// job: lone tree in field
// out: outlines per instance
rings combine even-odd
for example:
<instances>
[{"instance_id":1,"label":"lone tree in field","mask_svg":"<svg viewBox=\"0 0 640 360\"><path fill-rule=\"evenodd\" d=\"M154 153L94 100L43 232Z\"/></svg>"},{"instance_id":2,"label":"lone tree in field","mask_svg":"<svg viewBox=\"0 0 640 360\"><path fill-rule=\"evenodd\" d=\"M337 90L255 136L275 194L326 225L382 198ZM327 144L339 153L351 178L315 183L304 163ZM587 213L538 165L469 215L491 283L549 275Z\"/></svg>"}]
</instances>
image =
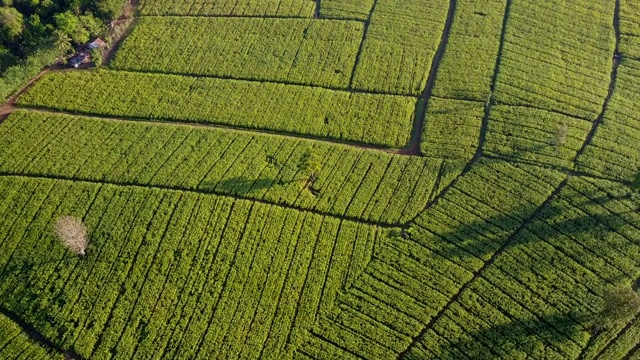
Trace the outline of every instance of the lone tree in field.
<instances>
[{"instance_id":1,"label":"lone tree in field","mask_svg":"<svg viewBox=\"0 0 640 360\"><path fill-rule=\"evenodd\" d=\"M599 315L599 325L605 327L619 323L627 318L640 312L640 295L631 288L625 286L609 290L604 296L605 303Z\"/></svg>"},{"instance_id":2,"label":"lone tree in field","mask_svg":"<svg viewBox=\"0 0 640 360\"><path fill-rule=\"evenodd\" d=\"M69 249L78 255L84 256L88 245L88 236L87 229L83 222L78 218L70 216L65 216L57 219L55 226L55 233L63 244Z\"/></svg>"},{"instance_id":3,"label":"lone tree in field","mask_svg":"<svg viewBox=\"0 0 640 360\"><path fill-rule=\"evenodd\" d=\"M318 156L315 151L315 150L311 148L307 148L300 159L297 166L299 171L303 173L309 173L309 176L306 181L311 190L313 185L317 178L317 174L321 169L322 166Z\"/></svg>"},{"instance_id":4,"label":"lone tree in field","mask_svg":"<svg viewBox=\"0 0 640 360\"><path fill-rule=\"evenodd\" d=\"M568 126L564 123L562 123L556 128L553 141L552 144L556 147L560 147L564 146L566 139L568 131Z\"/></svg>"}]
</instances>

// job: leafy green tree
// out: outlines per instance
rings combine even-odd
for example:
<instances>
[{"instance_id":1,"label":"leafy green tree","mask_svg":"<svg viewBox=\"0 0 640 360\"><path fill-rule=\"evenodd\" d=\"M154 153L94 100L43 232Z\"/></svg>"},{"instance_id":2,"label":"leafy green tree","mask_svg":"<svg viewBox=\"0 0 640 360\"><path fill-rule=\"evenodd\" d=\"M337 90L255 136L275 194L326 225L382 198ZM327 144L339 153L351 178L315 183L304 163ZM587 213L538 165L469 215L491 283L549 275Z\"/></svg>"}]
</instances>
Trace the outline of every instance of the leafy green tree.
<instances>
[{"instance_id":1,"label":"leafy green tree","mask_svg":"<svg viewBox=\"0 0 640 360\"><path fill-rule=\"evenodd\" d=\"M58 29L54 31L53 37L53 41L54 45L59 51L64 52L68 51L72 49L71 42L71 38L64 32Z\"/></svg>"},{"instance_id":2,"label":"leafy green tree","mask_svg":"<svg viewBox=\"0 0 640 360\"><path fill-rule=\"evenodd\" d=\"M605 327L612 326L640 312L640 295L631 288L632 287L619 287L608 291L604 296L604 305L599 315L599 325Z\"/></svg>"},{"instance_id":3,"label":"leafy green tree","mask_svg":"<svg viewBox=\"0 0 640 360\"><path fill-rule=\"evenodd\" d=\"M123 6L125 2L121 0L95 0L92 5L92 9L96 15L102 19L108 21L116 18L120 13Z\"/></svg>"},{"instance_id":4,"label":"leafy green tree","mask_svg":"<svg viewBox=\"0 0 640 360\"><path fill-rule=\"evenodd\" d=\"M322 169L322 164L318 155L314 148L307 148L303 154L298 162L297 167L300 172L309 174L309 175L306 181L309 187L309 189L313 191L313 186L317 178L318 172Z\"/></svg>"},{"instance_id":5,"label":"leafy green tree","mask_svg":"<svg viewBox=\"0 0 640 360\"><path fill-rule=\"evenodd\" d=\"M0 24L2 28L2 37L4 40L9 42L19 37L22 33L24 27L23 20L24 22L23 16L16 8L12 7L0 7Z\"/></svg>"},{"instance_id":6,"label":"leafy green tree","mask_svg":"<svg viewBox=\"0 0 640 360\"><path fill-rule=\"evenodd\" d=\"M58 30L66 34L74 42L80 44L89 41L90 35L86 28L82 25L80 17L70 11L65 12L54 15L55 22Z\"/></svg>"},{"instance_id":7,"label":"leafy green tree","mask_svg":"<svg viewBox=\"0 0 640 360\"><path fill-rule=\"evenodd\" d=\"M102 66L103 62L102 50L98 48L91 50L91 59L93 63L96 67L98 67Z\"/></svg>"}]
</instances>

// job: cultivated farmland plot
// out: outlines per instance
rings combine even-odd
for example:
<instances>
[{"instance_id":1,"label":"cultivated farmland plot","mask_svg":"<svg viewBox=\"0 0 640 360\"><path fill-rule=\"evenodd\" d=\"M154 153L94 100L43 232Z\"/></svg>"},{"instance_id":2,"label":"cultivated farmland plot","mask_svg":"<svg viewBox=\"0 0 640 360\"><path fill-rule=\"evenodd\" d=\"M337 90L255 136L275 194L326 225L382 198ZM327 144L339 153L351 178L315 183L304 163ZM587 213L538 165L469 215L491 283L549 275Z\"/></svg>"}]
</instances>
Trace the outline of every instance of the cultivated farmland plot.
<instances>
[{"instance_id":1,"label":"cultivated farmland plot","mask_svg":"<svg viewBox=\"0 0 640 360\"><path fill-rule=\"evenodd\" d=\"M196 16L219 15L252 16L258 17L265 16L296 17L312 17L315 11L316 2L309 0L233 0L211 1L179 0L140 0L140 11L142 15L185 15Z\"/></svg>"},{"instance_id":2,"label":"cultivated farmland plot","mask_svg":"<svg viewBox=\"0 0 640 360\"><path fill-rule=\"evenodd\" d=\"M141 19L116 55L111 67L116 69L173 73L259 80L266 80L297 84L318 85L339 88L347 87L354 67L364 24L356 21L334 21L303 19L253 18L202 18L180 17L146 17Z\"/></svg>"},{"instance_id":3,"label":"cultivated farmland plot","mask_svg":"<svg viewBox=\"0 0 640 360\"><path fill-rule=\"evenodd\" d=\"M203 0L141 0L133 26L104 69L51 70L1 108L10 115L0 123L0 359L373 359L640 359L640 50L640 6L632 0L453 0ZM83 257L62 246L54 231L57 220L67 215L79 219L88 229L88 247Z\"/></svg>"},{"instance_id":4,"label":"cultivated farmland plot","mask_svg":"<svg viewBox=\"0 0 640 360\"><path fill-rule=\"evenodd\" d=\"M258 82L117 71L87 71L83 72L62 72L50 74L36 84L34 88L19 100L20 105L53 109L95 115L104 115L128 118L177 121L191 123L214 124L250 128L375 145L392 148L402 148L408 144L415 113L416 98L387 95L356 93L267 82ZM88 86L87 91L75 97L53 98L48 94L71 92L81 86ZM296 105L302 102L306 103L303 108Z\"/></svg>"}]
</instances>

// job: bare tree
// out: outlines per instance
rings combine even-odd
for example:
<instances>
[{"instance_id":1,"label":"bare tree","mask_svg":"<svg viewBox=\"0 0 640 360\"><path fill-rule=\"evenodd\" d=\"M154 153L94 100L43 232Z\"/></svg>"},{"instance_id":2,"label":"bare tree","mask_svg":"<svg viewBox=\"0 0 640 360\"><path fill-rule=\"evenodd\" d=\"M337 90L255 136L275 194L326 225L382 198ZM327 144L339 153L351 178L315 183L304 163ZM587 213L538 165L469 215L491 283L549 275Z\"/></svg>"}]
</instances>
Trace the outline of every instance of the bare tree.
<instances>
[{"instance_id":1,"label":"bare tree","mask_svg":"<svg viewBox=\"0 0 640 360\"><path fill-rule=\"evenodd\" d=\"M69 249L80 256L84 256L88 245L88 234L87 229L82 220L76 217L69 216L65 216L57 219L55 226L55 232L62 243Z\"/></svg>"}]
</instances>

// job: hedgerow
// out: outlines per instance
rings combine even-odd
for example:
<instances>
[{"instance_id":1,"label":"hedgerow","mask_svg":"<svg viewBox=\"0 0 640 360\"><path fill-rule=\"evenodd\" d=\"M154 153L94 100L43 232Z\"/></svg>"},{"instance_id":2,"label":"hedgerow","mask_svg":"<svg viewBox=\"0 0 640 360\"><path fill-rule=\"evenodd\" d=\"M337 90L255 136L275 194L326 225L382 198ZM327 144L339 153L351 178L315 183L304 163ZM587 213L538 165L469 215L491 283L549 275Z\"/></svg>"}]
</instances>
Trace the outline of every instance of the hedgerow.
<instances>
[{"instance_id":1,"label":"hedgerow","mask_svg":"<svg viewBox=\"0 0 640 360\"><path fill-rule=\"evenodd\" d=\"M38 82L17 102L21 105L45 108L89 114L156 120L167 120L194 123L217 124L334 139L393 148L403 148L409 141L417 101L410 97L356 93L264 82L240 81L170 75L107 71L86 71L82 72L57 72L49 74ZM81 87L87 89L79 94L74 90ZM61 94L55 98L51 97L51 93Z\"/></svg>"},{"instance_id":2,"label":"hedgerow","mask_svg":"<svg viewBox=\"0 0 640 360\"><path fill-rule=\"evenodd\" d=\"M346 88L354 66L364 25L357 21L336 21L305 19L254 18L145 17L139 20L132 32L125 40L110 65L113 69L147 71L284 82L288 83Z\"/></svg>"},{"instance_id":3,"label":"hedgerow","mask_svg":"<svg viewBox=\"0 0 640 360\"><path fill-rule=\"evenodd\" d=\"M464 163L439 159L393 155L380 152L270 135L249 134L221 129L208 129L165 124L148 124L86 118L17 110L0 128L0 135L7 140L0 143L0 172L69 178L146 186L156 186L186 189L245 197L348 217L387 223L402 223L412 218L443 188L449 184L461 171ZM309 149L316 153L322 165L314 184L315 194L304 187L309 176L298 169L299 160Z\"/></svg>"},{"instance_id":4,"label":"hedgerow","mask_svg":"<svg viewBox=\"0 0 640 360\"><path fill-rule=\"evenodd\" d=\"M303 17L309 18L313 16L315 9L315 1L307 0L251 0L217 1L206 1L200 2L193 0L142 0L139 5L140 13L144 15L191 15L195 16L214 15L260 16Z\"/></svg>"}]
</instances>

